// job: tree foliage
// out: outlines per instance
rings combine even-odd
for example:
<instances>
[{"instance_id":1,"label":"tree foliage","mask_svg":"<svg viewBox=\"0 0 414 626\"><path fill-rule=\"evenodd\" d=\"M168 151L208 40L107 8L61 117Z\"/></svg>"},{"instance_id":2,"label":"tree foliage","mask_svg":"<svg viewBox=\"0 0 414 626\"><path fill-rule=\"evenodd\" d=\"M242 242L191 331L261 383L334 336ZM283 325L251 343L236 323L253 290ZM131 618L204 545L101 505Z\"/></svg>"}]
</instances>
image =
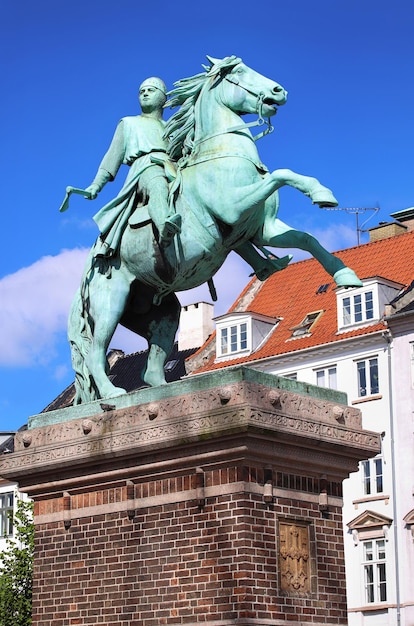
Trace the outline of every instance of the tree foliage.
<instances>
[{"instance_id":1,"label":"tree foliage","mask_svg":"<svg viewBox=\"0 0 414 626\"><path fill-rule=\"evenodd\" d=\"M7 548L0 556L0 626L29 626L32 622L32 589L34 545L33 503L19 500L13 518L13 522L15 533L14 539L7 539Z\"/></svg>"}]
</instances>

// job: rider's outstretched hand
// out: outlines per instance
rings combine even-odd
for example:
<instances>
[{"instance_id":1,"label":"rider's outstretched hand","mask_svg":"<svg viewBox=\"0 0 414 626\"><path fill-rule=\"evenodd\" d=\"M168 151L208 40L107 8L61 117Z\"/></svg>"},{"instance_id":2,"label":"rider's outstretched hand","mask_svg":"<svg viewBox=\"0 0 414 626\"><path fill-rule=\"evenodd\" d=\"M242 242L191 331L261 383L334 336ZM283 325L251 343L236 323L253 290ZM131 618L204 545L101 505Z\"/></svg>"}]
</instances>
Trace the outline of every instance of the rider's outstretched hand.
<instances>
[{"instance_id":1,"label":"rider's outstretched hand","mask_svg":"<svg viewBox=\"0 0 414 626\"><path fill-rule=\"evenodd\" d=\"M90 195L86 198L92 200L96 198L100 190L99 185L92 183L92 184L88 186L85 190Z\"/></svg>"}]
</instances>

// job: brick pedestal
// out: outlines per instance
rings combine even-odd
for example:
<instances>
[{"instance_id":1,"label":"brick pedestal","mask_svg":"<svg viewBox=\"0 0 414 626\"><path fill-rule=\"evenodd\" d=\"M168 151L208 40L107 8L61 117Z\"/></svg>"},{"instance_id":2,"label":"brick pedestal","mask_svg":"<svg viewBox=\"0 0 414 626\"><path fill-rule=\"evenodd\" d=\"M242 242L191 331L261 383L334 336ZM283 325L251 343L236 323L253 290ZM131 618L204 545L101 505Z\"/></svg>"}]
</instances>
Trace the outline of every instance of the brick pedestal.
<instances>
[{"instance_id":1,"label":"brick pedestal","mask_svg":"<svg viewBox=\"0 0 414 626\"><path fill-rule=\"evenodd\" d=\"M178 624L216 626L238 625L347 624L341 509L341 482L363 460L379 452L379 435L362 430L359 410L346 406L345 396L239 367L151 390L144 390L105 402L98 402L32 418L28 432L17 435L16 452L0 461L0 475L17 480L35 501L36 547L33 611L33 626L107 625L153 626Z\"/></svg>"}]
</instances>

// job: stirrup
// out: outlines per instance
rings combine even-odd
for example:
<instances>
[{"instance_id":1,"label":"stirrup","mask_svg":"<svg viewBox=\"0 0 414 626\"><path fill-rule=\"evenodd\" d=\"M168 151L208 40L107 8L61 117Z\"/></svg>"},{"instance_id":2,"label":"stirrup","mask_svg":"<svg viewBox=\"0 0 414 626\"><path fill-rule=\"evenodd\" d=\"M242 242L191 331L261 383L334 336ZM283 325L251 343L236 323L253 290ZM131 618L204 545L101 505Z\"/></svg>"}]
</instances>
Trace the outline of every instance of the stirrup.
<instances>
[{"instance_id":1,"label":"stirrup","mask_svg":"<svg viewBox=\"0 0 414 626\"><path fill-rule=\"evenodd\" d=\"M160 235L160 244L169 243L173 238L173 237L181 232L181 228L182 220L181 215L175 214L165 221L164 226Z\"/></svg>"}]
</instances>

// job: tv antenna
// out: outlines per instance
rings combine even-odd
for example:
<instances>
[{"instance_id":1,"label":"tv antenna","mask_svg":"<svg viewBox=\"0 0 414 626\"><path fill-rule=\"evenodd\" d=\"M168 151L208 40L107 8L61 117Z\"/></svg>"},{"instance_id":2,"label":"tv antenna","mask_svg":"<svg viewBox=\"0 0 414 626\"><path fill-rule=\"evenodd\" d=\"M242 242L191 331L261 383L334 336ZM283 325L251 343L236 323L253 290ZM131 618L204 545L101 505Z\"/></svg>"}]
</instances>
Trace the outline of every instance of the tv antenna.
<instances>
[{"instance_id":1,"label":"tv antenna","mask_svg":"<svg viewBox=\"0 0 414 626\"><path fill-rule=\"evenodd\" d=\"M380 207L368 208L353 208L331 207L322 207L326 210L333 211L343 211L349 214L354 214L356 218L357 245L360 245L360 233L366 232L363 228L366 224L372 217L378 213ZM369 216L360 226L358 216L370 211L375 212Z\"/></svg>"}]
</instances>

